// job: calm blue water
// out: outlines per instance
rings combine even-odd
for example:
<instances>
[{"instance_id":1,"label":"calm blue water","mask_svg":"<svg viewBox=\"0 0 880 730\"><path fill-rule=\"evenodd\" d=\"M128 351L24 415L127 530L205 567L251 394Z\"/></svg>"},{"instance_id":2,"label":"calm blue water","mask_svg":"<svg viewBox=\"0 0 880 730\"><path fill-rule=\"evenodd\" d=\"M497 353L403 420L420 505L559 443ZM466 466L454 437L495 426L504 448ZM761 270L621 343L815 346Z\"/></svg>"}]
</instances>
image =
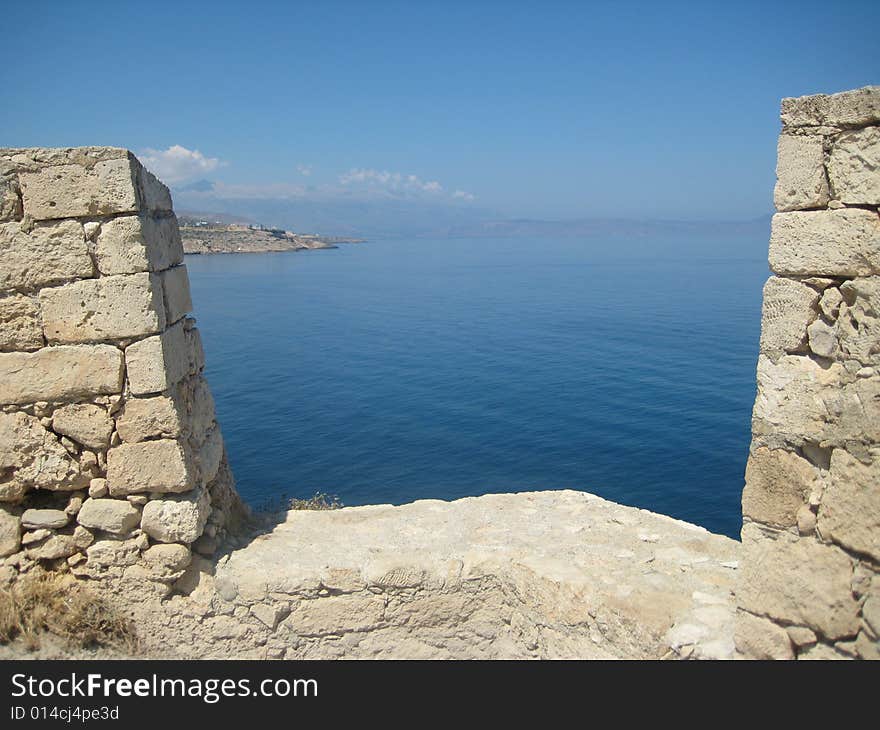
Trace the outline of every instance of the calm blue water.
<instances>
[{"instance_id":1,"label":"calm blue water","mask_svg":"<svg viewBox=\"0 0 880 730\"><path fill-rule=\"evenodd\" d=\"M425 497L449 499L482 493L564 488L583 489L620 502L669 514L736 537L740 527L740 496L747 453L759 331L761 287L767 273L763 243L751 241L741 249L758 254L722 257L663 254L663 241L617 257L613 242L598 254L596 242L507 240L378 241L315 252L188 257L187 262L208 364L208 374L239 490L255 506L284 495L307 497L318 491L338 495L345 504L402 503Z\"/></svg>"}]
</instances>

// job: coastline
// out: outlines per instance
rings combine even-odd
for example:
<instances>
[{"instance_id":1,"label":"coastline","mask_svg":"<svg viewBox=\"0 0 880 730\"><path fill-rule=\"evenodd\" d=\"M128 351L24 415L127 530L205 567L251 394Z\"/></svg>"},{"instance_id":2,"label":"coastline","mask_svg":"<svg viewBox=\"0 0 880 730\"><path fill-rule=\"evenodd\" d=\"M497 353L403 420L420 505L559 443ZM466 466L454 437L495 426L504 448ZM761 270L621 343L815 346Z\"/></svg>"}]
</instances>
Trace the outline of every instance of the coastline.
<instances>
[{"instance_id":1,"label":"coastline","mask_svg":"<svg viewBox=\"0 0 880 730\"><path fill-rule=\"evenodd\" d=\"M327 237L305 234L298 234L287 230L258 228L240 225L216 226L193 226L181 225L180 232L185 255L201 255L247 253L269 253L291 251L334 249L341 244L363 243L364 239L337 237Z\"/></svg>"}]
</instances>

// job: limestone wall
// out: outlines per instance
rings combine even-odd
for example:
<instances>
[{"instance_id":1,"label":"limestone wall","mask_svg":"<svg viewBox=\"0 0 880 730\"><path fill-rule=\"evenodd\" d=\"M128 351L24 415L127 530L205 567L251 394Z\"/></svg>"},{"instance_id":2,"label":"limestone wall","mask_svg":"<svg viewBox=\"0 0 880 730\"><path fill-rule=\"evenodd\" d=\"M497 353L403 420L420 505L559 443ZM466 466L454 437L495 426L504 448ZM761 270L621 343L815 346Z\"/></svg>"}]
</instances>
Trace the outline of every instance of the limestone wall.
<instances>
[{"instance_id":1,"label":"limestone wall","mask_svg":"<svg viewBox=\"0 0 880 730\"><path fill-rule=\"evenodd\" d=\"M772 275L765 285L756 401L753 413L753 436L743 496L743 555L737 601L736 644L741 655L759 658L880 658L880 337L880 86L855 91L783 100L775 199L769 254Z\"/></svg>"},{"instance_id":2,"label":"limestone wall","mask_svg":"<svg viewBox=\"0 0 880 730\"><path fill-rule=\"evenodd\" d=\"M5 572L26 571L37 562L90 577L119 576L127 566L158 565L165 576L189 564L192 549L206 555L214 551L229 519L239 509L210 392L202 374L204 355L194 320L182 247L169 191L126 150L110 148L0 149L0 564Z\"/></svg>"}]
</instances>

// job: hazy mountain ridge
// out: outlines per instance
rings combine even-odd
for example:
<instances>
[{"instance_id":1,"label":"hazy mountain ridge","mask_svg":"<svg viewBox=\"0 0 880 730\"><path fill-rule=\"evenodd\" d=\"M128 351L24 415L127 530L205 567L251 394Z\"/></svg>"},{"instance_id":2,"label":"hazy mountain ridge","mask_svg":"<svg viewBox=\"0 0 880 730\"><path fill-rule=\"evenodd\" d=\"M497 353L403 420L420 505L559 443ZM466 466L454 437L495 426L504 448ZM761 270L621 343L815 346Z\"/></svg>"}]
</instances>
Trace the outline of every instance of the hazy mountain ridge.
<instances>
[{"instance_id":1,"label":"hazy mountain ridge","mask_svg":"<svg viewBox=\"0 0 880 730\"><path fill-rule=\"evenodd\" d=\"M370 238L549 237L576 238L604 237L713 236L757 235L765 242L769 231L770 214L744 221L703 221L636 219L604 217L551 220L506 217L497 211L466 204L457 205L402 199L365 200L356 198L325 200L286 198L227 198L205 194L187 186L174 190L175 204L182 210L211 210L216 212L198 215L226 222L260 222L264 225L325 235Z\"/></svg>"}]
</instances>

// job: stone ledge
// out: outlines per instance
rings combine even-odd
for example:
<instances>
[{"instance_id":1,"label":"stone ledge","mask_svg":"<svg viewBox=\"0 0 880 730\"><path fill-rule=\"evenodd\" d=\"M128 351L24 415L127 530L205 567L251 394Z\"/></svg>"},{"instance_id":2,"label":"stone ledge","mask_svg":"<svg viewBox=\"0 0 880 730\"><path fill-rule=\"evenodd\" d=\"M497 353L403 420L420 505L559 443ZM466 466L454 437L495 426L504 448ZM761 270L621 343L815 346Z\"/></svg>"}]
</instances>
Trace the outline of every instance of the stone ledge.
<instances>
[{"instance_id":1,"label":"stone ledge","mask_svg":"<svg viewBox=\"0 0 880 730\"><path fill-rule=\"evenodd\" d=\"M191 656L256 657L440 657L729 658L733 656L733 591L740 543L684 522L574 491L487 495L448 502L425 500L401 506L378 505L329 511L292 511L278 516L282 522L218 562L216 572L203 561L195 561L177 587L190 595L173 597L162 604L163 615L143 606L156 652L168 654L159 624L175 616L175 645L180 652L182 627L193 617L193 641L184 651Z\"/></svg>"}]
</instances>

